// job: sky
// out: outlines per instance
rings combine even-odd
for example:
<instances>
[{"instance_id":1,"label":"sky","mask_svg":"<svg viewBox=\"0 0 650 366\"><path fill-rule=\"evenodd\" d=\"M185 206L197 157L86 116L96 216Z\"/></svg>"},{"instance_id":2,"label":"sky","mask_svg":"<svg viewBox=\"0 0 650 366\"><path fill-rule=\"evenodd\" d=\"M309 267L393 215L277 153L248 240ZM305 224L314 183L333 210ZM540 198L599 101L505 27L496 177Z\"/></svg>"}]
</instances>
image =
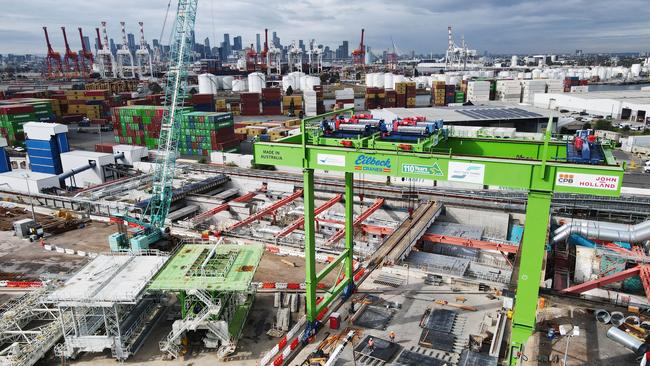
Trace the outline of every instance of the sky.
<instances>
[{"instance_id":1,"label":"sky","mask_svg":"<svg viewBox=\"0 0 650 366\"><path fill-rule=\"evenodd\" d=\"M365 0L237 0L233 1L199 0L196 28L197 42L209 36L213 47L223 40L223 33L229 32L231 39L236 35L242 35L244 44L255 43L255 33L263 34L264 28L277 32L284 46L297 39L310 40L335 48L343 40L350 40L350 51L358 46L361 27L366 29L366 44L378 53L395 45L398 53L443 53L447 44L447 26L452 26L456 43L464 36L470 48L499 54L564 53L581 49L585 52L633 52L650 50L650 7L647 0ZM94 29L103 20L108 22L108 36L119 43L121 39L119 21L125 21L127 33L139 34L138 21L144 21L146 39L159 38L165 17L168 0L0 0L7 4L0 13L0 53L46 53L46 48L42 26L47 26L55 50L65 51L60 27L65 25L72 50L80 49L77 27L82 27L85 34L94 38ZM168 38L177 0L173 0L163 40Z\"/></svg>"}]
</instances>

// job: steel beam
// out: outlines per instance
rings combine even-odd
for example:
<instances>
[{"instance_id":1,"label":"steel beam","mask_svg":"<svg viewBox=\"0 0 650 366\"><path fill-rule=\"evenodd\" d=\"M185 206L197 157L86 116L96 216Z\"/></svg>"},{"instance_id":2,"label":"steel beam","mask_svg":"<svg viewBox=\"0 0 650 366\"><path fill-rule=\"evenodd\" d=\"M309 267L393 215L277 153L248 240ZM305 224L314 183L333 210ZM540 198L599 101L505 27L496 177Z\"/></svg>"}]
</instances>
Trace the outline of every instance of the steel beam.
<instances>
[{"instance_id":1,"label":"steel beam","mask_svg":"<svg viewBox=\"0 0 650 366\"><path fill-rule=\"evenodd\" d=\"M494 242L451 236L429 233L427 233L422 236L422 240L435 243L440 243L461 246L469 248L490 250L494 250L507 253L517 253L519 249L519 246L507 244L503 244Z\"/></svg>"},{"instance_id":2,"label":"steel beam","mask_svg":"<svg viewBox=\"0 0 650 366\"><path fill-rule=\"evenodd\" d=\"M229 203L225 203L215 207L192 218L191 221L195 225L205 221L220 212L228 210L230 207ZM258 193L254 192L249 192L242 196L236 198L229 202L248 202Z\"/></svg>"},{"instance_id":3,"label":"steel beam","mask_svg":"<svg viewBox=\"0 0 650 366\"><path fill-rule=\"evenodd\" d=\"M561 292L565 293L578 294L600 287L613 283L619 282L628 278L638 275L642 275L641 266L636 266L620 272L619 272L606 276L593 280L582 283L574 286L569 287L561 291ZM644 285L645 287L645 280Z\"/></svg>"},{"instance_id":4,"label":"steel beam","mask_svg":"<svg viewBox=\"0 0 650 366\"><path fill-rule=\"evenodd\" d=\"M282 231L275 235L275 237L280 238L284 237L288 235L292 232L300 227L304 224L304 214L302 217L296 220L282 230ZM337 203L342 199L342 195L338 193L337 195L322 205L315 209L314 215L316 216L320 214L333 206Z\"/></svg>"},{"instance_id":5,"label":"steel beam","mask_svg":"<svg viewBox=\"0 0 650 366\"><path fill-rule=\"evenodd\" d=\"M511 340L509 354L509 364L513 366L518 364L521 357L523 348L536 326L536 314L543 261L548 234L548 230L552 192L531 191L528 195L524 233L521 249L517 287L515 301L515 309L512 321Z\"/></svg>"},{"instance_id":6,"label":"steel beam","mask_svg":"<svg viewBox=\"0 0 650 366\"><path fill-rule=\"evenodd\" d=\"M353 279L353 259L354 237L354 232L355 222L353 221L354 209L354 173L345 172L345 181L346 185L345 190L345 245L347 253L345 263L345 272L346 278L345 282L349 284L354 284ZM370 216L375 211L382 205L384 200L381 198L381 202L377 201L375 205L378 206L370 211L370 209L366 211L366 218ZM359 217L359 223L363 222L365 218L361 218L365 215L362 213Z\"/></svg>"},{"instance_id":7,"label":"steel beam","mask_svg":"<svg viewBox=\"0 0 650 366\"><path fill-rule=\"evenodd\" d=\"M349 253L347 249L346 249L338 256L317 274L316 278L319 283L335 268L343 261L344 261L349 257Z\"/></svg>"},{"instance_id":8,"label":"steel beam","mask_svg":"<svg viewBox=\"0 0 650 366\"><path fill-rule=\"evenodd\" d=\"M365 233L380 235L387 235L392 233L396 229L392 228L383 226L381 226L362 223L356 226L361 229ZM345 225L345 221L323 218L316 218L316 222L330 223L333 224Z\"/></svg>"},{"instance_id":9,"label":"steel beam","mask_svg":"<svg viewBox=\"0 0 650 366\"><path fill-rule=\"evenodd\" d=\"M276 210L300 197L303 193L302 189L296 191L292 194L277 201L245 219L238 222L232 225L225 230L227 231L231 231L236 229L250 224L260 219L264 216L271 213Z\"/></svg>"},{"instance_id":10,"label":"steel beam","mask_svg":"<svg viewBox=\"0 0 650 366\"><path fill-rule=\"evenodd\" d=\"M382 206L384 202L384 198L377 198L374 203L358 216L353 222L353 226L357 226L368 218L377 210ZM346 236L346 232L349 230L341 230L334 234L325 244L327 247L336 243L341 239ZM346 222L348 218L347 212L348 210L346 201ZM346 182L346 199L347 201L347 189L348 185ZM346 173L346 177L349 173ZM352 215L349 219L351 220ZM346 225L347 228L347 222Z\"/></svg>"},{"instance_id":11,"label":"steel beam","mask_svg":"<svg viewBox=\"0 0 650 366\"><path fill-rule=\"evenodd\" d=\"M304 197L303 195L305 218L304 226L305 238L305 262L306 274L305 278L306 292L306 314L308 322L314 322L317 317L316 291L318 283L316 277L316 269L315 256L316 252L315 245L314 198L314 169L304 169Z\"/></svg>"}]
</instances>

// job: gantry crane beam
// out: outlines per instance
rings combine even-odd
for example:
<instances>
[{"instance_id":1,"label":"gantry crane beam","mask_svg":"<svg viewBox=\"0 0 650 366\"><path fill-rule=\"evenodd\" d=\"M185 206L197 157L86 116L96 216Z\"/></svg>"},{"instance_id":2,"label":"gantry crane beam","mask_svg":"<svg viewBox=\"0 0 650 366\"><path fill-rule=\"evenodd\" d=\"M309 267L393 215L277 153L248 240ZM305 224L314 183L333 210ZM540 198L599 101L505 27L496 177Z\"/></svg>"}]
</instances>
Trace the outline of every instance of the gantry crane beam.
<instances>
[{"instance_id":1,"label":"gantry crane beam","mask_svg":"<svg viewBox=\"0 0 650 366\"><path fill-rule=\"evenodd\" d=\"M247 218L236 223L227 228L226 231L231 231L235 230L240 227L248 225L260 219L264 216L270 214L278 209L300 197L303 193L302 189L296 191L292 194L283 198L264 208L252 215Z\"/></svg>"},{"instance_id":2,"label":"gantry crane beam","mask_svg":"<svg viewBox=\"0 0 650 366\"><path fill-rule=\"evenodd\" d=\"M498 186L528 191L523 241L519 248L520 259L508 357L510 365L517 365L525 355L524 346L536 327L536 314L543 261L548 234L551 200L554 192L607 196L620 196L624 169L615 159L608 145L600 145L604 159L598 164L581 164L567 161L569 145L564 141L551 139L553 125L550 119L543 141L531 140L450 137L441 141L432 149L418 152L379 147L361 139L358 146L330 145L325 142L320 128L322 120L341 114L352 114L355 109L349 108L303 119L301 125L301 133L275 142L255 142L254 147L254 164L301 168L304 176L306 299L308 325L304 335L309 338L318 328L318 315L339 294L349 295L354 286L353 277L353 245L355 223L353 217L354 173L474 184L478 186ZM322 302L315 302L320 277L316 270L314 176L314 170L345 173L345 248L344 253L345 280L333 287Z\"/></svg>"},{"instance_id":3,"label":"gantry crane beam","mask_svg":"<svg viewBox=\"0 0 650 366\"><path fill-rule=\"evenodd\" d=\"M296 220L282 230L282 231L275 235L275 237L280 238L284 237L288 235L300 227L304 224L304 215L302 217ZM322 205L315 209L315 215L318 215L330 208L340 201L342 198L342 194L337 194L337 195Z\"/></svg>"},{"instance_id":4,"label":"gantry crane beam","mask_svg":"<svg viewBox=\"0 0 650 366\"><path fill-rule=\"evenodd\" d=\"M355 227L359 225L368 218L376 211L382 206L385 200L384 198L377 198L374 203L363 212L354 220L353 224ZM346 236L347 227L346 229L337 232L331 237L328 240L325 244L327 246L333 245Z\"/></svg>"}]
</instances>

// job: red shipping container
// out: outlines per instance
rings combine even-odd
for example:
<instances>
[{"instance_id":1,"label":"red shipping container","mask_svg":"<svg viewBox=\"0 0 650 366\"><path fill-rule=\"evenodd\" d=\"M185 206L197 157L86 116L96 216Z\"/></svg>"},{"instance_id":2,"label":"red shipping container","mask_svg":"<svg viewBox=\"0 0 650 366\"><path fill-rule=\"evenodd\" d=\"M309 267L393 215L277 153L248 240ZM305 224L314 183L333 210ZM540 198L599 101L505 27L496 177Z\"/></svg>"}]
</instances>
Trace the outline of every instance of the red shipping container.
<instances>
[{"instance_id":1,"label":"red shipping container","mask_svg":"<svg viewBox=\"0 0 650 366\"><path fill-rule=\"evenodd\" d=\"M0 106L0 114L4 115L8 115L34 112L34 110L33 106L29 105L21 104L13 104L15 105L10 105Z\"/></svg>"}]
</instances>

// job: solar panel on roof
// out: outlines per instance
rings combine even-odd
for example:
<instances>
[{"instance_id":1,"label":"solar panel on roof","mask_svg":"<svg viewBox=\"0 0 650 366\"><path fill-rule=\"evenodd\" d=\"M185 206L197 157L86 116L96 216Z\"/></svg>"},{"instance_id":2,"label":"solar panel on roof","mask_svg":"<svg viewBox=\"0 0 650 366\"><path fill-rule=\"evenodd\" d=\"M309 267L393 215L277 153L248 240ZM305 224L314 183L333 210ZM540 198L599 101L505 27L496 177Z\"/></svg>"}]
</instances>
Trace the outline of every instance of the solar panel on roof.
<instances>
[{"instance_id":1,"label":"solar panel on roof","mask_svg":"<svg viewBox=\"0 0 650 366\"><path fill-rule=\"evenodd\" d=\"M461 108L454 110L458 113L476 120L495 119L507 119L530 118L536 118L543 117L542 115L519 108Z\"/></svg>"}]
</instances>

